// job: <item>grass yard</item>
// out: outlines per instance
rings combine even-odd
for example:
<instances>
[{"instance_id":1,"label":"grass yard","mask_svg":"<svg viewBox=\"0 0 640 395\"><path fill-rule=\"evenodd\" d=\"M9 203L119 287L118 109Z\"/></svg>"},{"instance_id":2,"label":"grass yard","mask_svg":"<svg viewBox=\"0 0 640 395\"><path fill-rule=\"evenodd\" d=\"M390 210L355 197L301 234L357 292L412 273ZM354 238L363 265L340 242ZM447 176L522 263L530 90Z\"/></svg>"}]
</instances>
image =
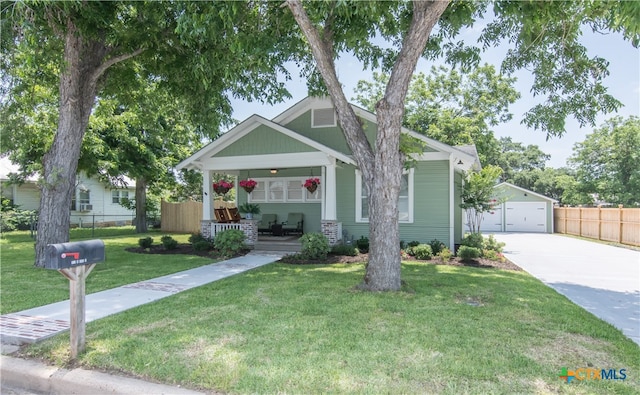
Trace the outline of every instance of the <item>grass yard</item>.
<instances>
[{"instance_id":1,"label":"grass yard","mask_svg":"<svg viewBox=\"0 0 640 395\"><path fill-rule=\"evenodd\" d=\"M122 227L118 228L97 228L93 237L90 229L71 229L71 241L96 238L104 240L106 251L106 261L98 264L86 281L86 292L92 293L208 264L215 260L195 256L177 255L150 255L134 254L123 250L127 247L137 246L138 239L148 235L154 238L154 243L158 244L163 233L135 234L133 227ZM56 271L37 268L33 267L34 257L34 241L26 231L3 233L0 242L0 313L5 314L69 299L69 281ZM189 235L171 235L180 242L187 242Z\"/></svg>"},{"instance_id":2,"label":"grass yard","mask_svg":"<svg viewBox=\"0 0 640 395\"><path fill-rule=\"evenodd\" d=\"M147 379L194 388L235 393L457 393L579 393L640 393L640 348L610 325L589 314L526 273L406 262L402 268L407 290L396 293L367 293L353 290L365 271L362 264L302 266L272 264L87 324L87 351L77 362L84 367L129 373ZM626 369L626 381L577 381L567 384L559 378L562 367L573 369L584 367ZM28 356L48 359L62 365L68 363L68 333L23 350ZM110 255L130 240L115 239L109 243ZM96 279L117 273L98 272ZM140 265L153 258L143 256Z\"/></svg>"}]
</instances>

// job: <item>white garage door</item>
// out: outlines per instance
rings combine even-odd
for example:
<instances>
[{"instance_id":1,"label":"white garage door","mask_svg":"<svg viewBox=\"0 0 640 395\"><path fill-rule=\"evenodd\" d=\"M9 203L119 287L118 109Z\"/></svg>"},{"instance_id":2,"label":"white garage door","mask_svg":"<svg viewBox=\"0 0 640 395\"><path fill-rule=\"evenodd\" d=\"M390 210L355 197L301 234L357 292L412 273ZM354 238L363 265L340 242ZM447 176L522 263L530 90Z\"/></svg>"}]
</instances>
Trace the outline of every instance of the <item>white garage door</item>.
<instances>
[{"instance_id":1,"label":"white garage door","mask_svg":"<svg viewBox=\"0 0 640 395\"><path fill-rule=\"evenodd\" d=\"M505 230L508 232L538 232L545 233L547 229L546 226L547 215L546 210L546 203L542 202L505 202L506 214L506 225Z\"/></svg>"},{"instance_id":2,"label":"white garage door","mask_svg":"<svg viewBox=\"0 0 640 395\"><path fill-rule=\"evenodd\" d=\"M481 232L502 232L502 207L498 206L491 211L484 213L482 221L480 227ZM464 221L465 231L469 231L466 214L466 211ZM472 212L475 211L471 209Z\"/></svg>"}]
</instances>

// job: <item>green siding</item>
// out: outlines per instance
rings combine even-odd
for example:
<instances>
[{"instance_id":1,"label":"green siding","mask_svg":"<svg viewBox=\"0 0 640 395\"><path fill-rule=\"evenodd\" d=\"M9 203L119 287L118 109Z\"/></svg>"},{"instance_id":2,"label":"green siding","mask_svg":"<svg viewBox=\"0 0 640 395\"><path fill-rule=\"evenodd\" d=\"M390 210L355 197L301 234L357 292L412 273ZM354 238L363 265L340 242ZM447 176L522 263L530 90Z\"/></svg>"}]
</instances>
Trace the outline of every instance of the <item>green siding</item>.
<instances>
[{"instance_id":1,"label":"green siding","mask_svg":"<svg viewBox=\"0 0 640 395\"><path fill-rule=\"evenodd\" d=\"M450 241L449 234L449 161L441 161L419 162L414 172L414 223L400 223L400 234L401 240L426 242L437 239L448 245ZM361 236L369 236L369 223L355 223L355 201L356 197L355 184L355 170L353 166L345 165L336 172L338 196L337 203L337 216L349 238L357 239Z\"/></svg>"},{"instance_id":2,"label":"green siding","mask_svg":"<svg viewBox=\"0 0 640 395\"><path fill-rule=\"evenodd\" d=\"M247 135L238 140L215 155L219 157L249 155L259 155L285 153L313 152L317 150L309 146L264 125L261 125Z\"/></svg>"},{"instance_id":3,"label":"green siding","mask_svg":"<svg viewBox=\"0 0 640 395\"><path fill-rule=\"evenodd\" d=\"M454 243L459 244L463 238L465 230L463 224L463 215L464 210L459 206L462 202L461 197L463 176L461 172L456 172L454 176L454 213L455 211L454 220Z\"/></svg>"}]
</instances>

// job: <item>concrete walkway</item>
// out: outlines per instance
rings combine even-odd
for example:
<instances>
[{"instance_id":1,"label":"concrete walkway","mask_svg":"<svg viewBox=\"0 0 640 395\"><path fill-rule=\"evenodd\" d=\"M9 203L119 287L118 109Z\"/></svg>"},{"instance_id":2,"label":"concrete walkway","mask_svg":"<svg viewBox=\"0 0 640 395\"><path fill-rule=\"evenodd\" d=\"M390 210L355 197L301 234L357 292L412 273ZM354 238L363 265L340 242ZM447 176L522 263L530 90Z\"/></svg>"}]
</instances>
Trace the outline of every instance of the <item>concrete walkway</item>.
<instances>
[{"instance_id":1,"label":"concrete walkway","mask_svg":"<svg viewBox=\"0 0 640 395\"><path fill-rule=\"evenodd\" d=\"M80 394L85 393L100 394L201 394L195 391L82 369L69 370L48 366L36 361L24 360L2 355L0 365L2 391L21 393L28 391L51 394ZM86 295L86 323L170 296L183 291L259 267L279 260L286 252L276 251L272 252L260 251L236 258L108 290ZM40 341L69 329L69 300L1 316L0 317L0 330L3 354L17 350L17 345Z\"/></svg>"},{"instance_id":2,"label":"concrete walkway","mask_svg":"<svg viewBox=\"0 0 640 395\"><path fill-rule=\"evenodd\" d=\"M640 345L640 251L554 234L495 233L496 240L506 243L504 253L507 258L546 284L596 316L620 329L625 335Z\"/></svg>"},{"instance_id":3,"label":"concrete walkway","mask_svg":"<svg viewBox=\"0 0 640 395\"><path fill-rule=\"evenodd\" d=\"M173 295L177 293L246 271L279 260L284 253L260 251L248 254L244 256L172 274L87 295L85 301L85 321L89 322ZM68 300L23 311L0 316L1 339L3 344L18 344L33 343L47 338L69 329L70 308Z\"/></svg>"}]
</instances>

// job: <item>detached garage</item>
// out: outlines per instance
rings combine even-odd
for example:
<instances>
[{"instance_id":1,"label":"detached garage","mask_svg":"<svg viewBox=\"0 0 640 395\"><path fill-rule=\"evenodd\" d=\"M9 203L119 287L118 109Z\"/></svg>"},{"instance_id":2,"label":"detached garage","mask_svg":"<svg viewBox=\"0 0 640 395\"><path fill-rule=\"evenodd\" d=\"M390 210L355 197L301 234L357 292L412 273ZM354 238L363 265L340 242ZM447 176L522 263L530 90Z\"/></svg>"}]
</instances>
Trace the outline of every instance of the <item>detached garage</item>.
<instances>
[{"instance_id":1,"label":"detached garage","mask_svg":"<svg viewBox=\"0 0 640 395\"><path fill-rule=\"evenodd\" d=\"M485 213L481 225L481 232L526 232L553 233L553 206L556 200L550 198L509 183L504 182L493 187L495 191L494 198L502 203L496 206L492 212ZM469 228L465 224L465 229Z\"/></svg>"}]
</instances>

